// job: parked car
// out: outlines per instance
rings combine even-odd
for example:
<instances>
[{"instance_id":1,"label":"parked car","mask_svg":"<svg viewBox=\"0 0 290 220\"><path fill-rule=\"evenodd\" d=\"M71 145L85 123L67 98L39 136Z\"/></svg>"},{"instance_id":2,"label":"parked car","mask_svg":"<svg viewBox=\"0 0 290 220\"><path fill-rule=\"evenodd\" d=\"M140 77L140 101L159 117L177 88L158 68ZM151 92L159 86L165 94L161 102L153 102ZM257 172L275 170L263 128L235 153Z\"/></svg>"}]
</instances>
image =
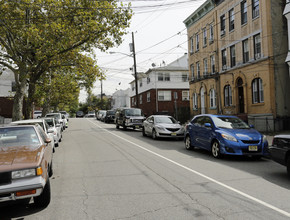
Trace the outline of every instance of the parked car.
<instances>
[{"instance_id":1,"label":"parked car","mask_svg":"<svg viewBox=\"0 0 290 220\"><path fill-rule=\"evenodd\" d=\"M56 123L54 118L44 118L44 119L47 123L49 126L49 130L52 130L53 131L54 143L56 147L60 145L59 144L61 141L62 137L61 124L57 123L59 124Z\"/></svg>"},{"instance_id":2,"label":"parked car","mask_svg":"<svg viewBox=\"0 0 290 220\"><path fill-rule=\"evenodd\" d=\"M162 138L184 138L184 129L180 122L171 116L165 115L150 115L143 123L142 133L144 137L145 136L150 135L153 139Z\"/></svg>"},{"instance_id":3,"label":"parked car","mask_svg":"<svg viewBox=\"0 0 290 220\"><path fill-rule=\"evenodd\" d=\"M53 151L51 141L40 126L37 124L35 125L27 125L3 127L0 128L0 156L1 160L0 173L0 192L1 196L0 203L3 203L18 200L28 202L32 197L35 205L40 208L44 208L49 205L51 198L51 193L49 177L53 176L52 151Z\"/></svg>"},{"instance_id":4,"label":"parked car","mask_svg":"<svg viewBox=\"0 0 290 220\"><path fill-rule=\"evenodd\" d=\"M84 117L84 112L82 111L77 111L76 114L76 118L80 118Z\"/></svg>"},{"instance_id":5,"label":"parked car","mask_svg":"<svg viewBox=\"0 0 290 220\"><path fill-rule=\"evenodd\" d=\"M114 110L108 110L106 113L104 120L105 123L109 123L114 122L115 118L115 115L116 111Z\"/></svg>"},{"instance_id":6,"label":"parked car","mask_svg":"<svg viewBox=\"0 0 290 220\"><path fill-rule=\"evenodd\" d=\"M96 116L95 111L88 111L87 117L90 118L95 118Z\"/></svg>"},{"instance_id":7,"label":"parked car","mask_svg":"<svg viewBox=\"0 0 290 220\"><path fill-rule=\"evenodd\" d=\"M54 139L53 130L49 129L49 125L47 123L43 118L38 118L40 119L32 119L22 120L11 122L11 125L32 125L39 124L46 134L51 140L51 143L53 147L53 152L55 152L55 146Z\"/></svg>"},{"instance_id":8,"label":"parked car","mask_svg":"<svg viewBox=\"0 0 290 220\"><path fill-rule=\"evenodd\" d=\"M269 148L270 157L276 162L282 165L286 166L288 175L290 178L290 135L288 134L281 134L279 135L275 135L273 139L272 144Z\"/></svg>"},{"instance_id":9,"label":"parked car","mask_svg":"<svg viewBox=\"0 0 290 220\"><path fill-rule=\"evenodd\" d=\"M207 114L203 115L198 115L193 118L186 127L185 136L185 146L188 151L196 147L202 148L211 152L214 157L217 158L221 157L223 155L245 155L254 157L258 159L264 156L268 155L268 143L266 137L250 126L239 118L235 116L221 115L214 115Z\"/></svg>"},{"instance_id":10,"label":"parked car","mask_svg":"<svg viewBox=\"0 0 290 220\"><path fill-rule=\"evenodd\" d=\"M102 116L103 118L106 112L106 110L99 110L97 113L96 118L97 120L101 120Z\"/></svg>"},{"instance_id":11,"label":"parked car","mask_svg":"<svg viewBox=\"0 0 290 220\"><path fill-rule=\"evenodd\" d=\"M64 115L67 120L68 122L69 120L69 114L65 111L60 111L60 113Z\"/></svg>"},{"instance_id":12,"label":"parked car","mask_svg":"<svg viewBox=\"0 0 290 220\"><path fill-rule=\"evenodd\" d=\"M39 118L42 116L42 111L40 110L35 110L33 113L33 117L34 119Z\"/></svg>"},{"instance_id":13,"label":"parked car","mask_svg":"<svg viewBox=\"0 0 290 220\"><path fill-rule=\"evenodd\" d=\"M116 125L116 127L118 130L121 125L125 131L128 127L130 127L134 129L142 128L143 122L145 119L145 118L141 109L137 108L120 108L116 110L115 119Z\"/></svg>"},{"instance_id":14,"label":"parked car","mask_svg":"<svg viewBox=\"0 0 290 220\"><path fill-rule=\"evenodd\" d=\"M56 122L61 124L62 131L65 130L66 126L66 123L64 119L63 121L63 117L61 113L49 113L45 115L46 118L49 117L55 118Z\"/></svg>"}]
</instances>

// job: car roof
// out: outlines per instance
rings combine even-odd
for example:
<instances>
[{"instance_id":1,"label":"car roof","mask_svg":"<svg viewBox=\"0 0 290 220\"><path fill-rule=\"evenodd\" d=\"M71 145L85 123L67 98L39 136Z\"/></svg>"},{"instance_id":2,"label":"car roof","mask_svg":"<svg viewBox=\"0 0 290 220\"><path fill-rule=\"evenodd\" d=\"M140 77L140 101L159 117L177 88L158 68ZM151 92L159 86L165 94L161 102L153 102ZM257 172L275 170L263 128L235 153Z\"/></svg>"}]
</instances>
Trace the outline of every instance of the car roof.
<instances>
[{"instance_id":1,"label":"car roof","mask_svg":"<svg viewBox=\"0 0 290 220\"><path fill-rule=\"evenodd\" d=\"M215 117L226 117L237 118L237 116L231 115L223 115L209 114L200 114L195 116L196 117L204 116Z\"/></svg>"},{"instance_id":2,"label":"car roof","mask_svg":"<svg viewBox=\"0 0 290 220\"><path fill-rule=\"evenodd\" d=\"M43 118L40 118L36 119L32 119L22 120L10 122L13 124L21 124L24 123L22 124L29 123L35 123L42 122L45 120Z\"/></svg>"}]
</instances>

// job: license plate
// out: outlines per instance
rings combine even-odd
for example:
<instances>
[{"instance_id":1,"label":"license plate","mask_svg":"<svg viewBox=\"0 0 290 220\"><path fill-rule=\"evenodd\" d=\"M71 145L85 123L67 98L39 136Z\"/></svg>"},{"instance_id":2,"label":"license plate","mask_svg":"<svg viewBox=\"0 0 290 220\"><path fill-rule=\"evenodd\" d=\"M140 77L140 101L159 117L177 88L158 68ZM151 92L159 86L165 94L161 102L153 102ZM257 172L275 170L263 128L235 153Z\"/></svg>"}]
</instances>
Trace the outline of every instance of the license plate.
<instances>
[{"instance_id":1,"label":"license plate","mask_svg":"<svg viewBox=\"0 0 290 220\"><path fill-rule=\"evenodd\" d=\"M248 150L251 151L258 151L258 147L256 146L248 146Z\"/></svg>"},{"instance_id":2,"label":"license plate","mask_svg":"<svg viewBox=\"0 0 290 220\"><path fill-rule=\"evenodd\" d=\"M134 127L137 128L138 130L139 126L138 124L137 126Z\"/></svg>"},{"instance_id":3,"label":"license plate","mask_svg":"<svg viewBox=\"0 0 290 220\"><path fill-rule=\"evenodd\" d=\"M178 134L174 133L171 133L171 136L176 136Z\"/></svg>"}]
</instances>

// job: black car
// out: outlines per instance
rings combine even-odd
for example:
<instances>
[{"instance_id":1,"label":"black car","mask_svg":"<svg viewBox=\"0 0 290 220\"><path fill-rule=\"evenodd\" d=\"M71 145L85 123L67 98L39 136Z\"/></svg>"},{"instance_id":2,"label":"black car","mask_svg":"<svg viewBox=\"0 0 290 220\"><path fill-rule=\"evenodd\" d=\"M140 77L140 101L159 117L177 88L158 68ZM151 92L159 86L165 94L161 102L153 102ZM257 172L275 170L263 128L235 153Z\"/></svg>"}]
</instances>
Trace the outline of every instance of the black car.
<instances>
[{"instance_id":1,"label":"black car","mask_svg":"<svg viewBox=\"0 0 290 220\"><path fill-rule=\"evenodd\" d=\"M121 125L125 131L128 127L130 127L134 129L142 128L143 120L144 122L145 118L141 109L137 108L120 108L116 110L115 119L116 127L118 130Z\"/></svg>"},{"instance_id":2,"label":"black car","mask_svg":"<svg viewBox=\"0 0 290 220\"><path fill-rule=\"evenodd\" d=\"M106 113L104 120L105 123L109 123L114 122L115 118L115 115L116 111L114 110L108 110Z\"/></svg>"},{"instance_id":3,"label":"black car","mask_svg":"<svg viewBox=\"0 0 290 220\"><path fill-rule=\"evenodd\" d=\"M76 112L76 116L77 118L82 117L80 118L84 117L84 112L82 111L78 111Z\"/></svg>"},{"instance_id":4,"label":"black car","mask_svg":"<svg viewBox=\"0 0 290 220\"><path fill-rule=\"evenodd\" d=\"M286 135L288 134L282 135L275 135L273 139L272 146L269 146L269 152L272 159L273 160L278 163L287 167L288 176L290 177L290 135Z\"/></svg>"}]
</instances>

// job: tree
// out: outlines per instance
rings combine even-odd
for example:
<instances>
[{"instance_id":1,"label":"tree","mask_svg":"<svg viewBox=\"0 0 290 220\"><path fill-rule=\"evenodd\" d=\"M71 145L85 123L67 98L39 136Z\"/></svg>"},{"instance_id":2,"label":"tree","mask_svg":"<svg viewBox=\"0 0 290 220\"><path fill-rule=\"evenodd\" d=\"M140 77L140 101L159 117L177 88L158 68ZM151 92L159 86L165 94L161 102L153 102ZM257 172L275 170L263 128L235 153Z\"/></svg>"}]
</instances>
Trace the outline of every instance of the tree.
<instances>
[{"instance_id":1,"label":"tree","mask_svg":"<svg viewBox=\"0 0 290 220\"><path fill-rule=\"evenodd\" d=\"M22 105L26 87L29 86L28 99L28 106L31 107L36 84L41 77L46 74L52 69L67 66L73 67L77 64L81 67L80 56L84 62L89 56L83 54L91 54L94 48L104 51L111 47L118 45L122 42L122 37L126 32L132 13L129 5L125 6L121 3L115 0L102 1L84 0L22 0L20 1L0 1L0 65L11 70L15 75L16 92L14 97L13 120L18 120L22 118ZM94 72L98 78L99 72Z\"/></svg>"}]
</instances>

